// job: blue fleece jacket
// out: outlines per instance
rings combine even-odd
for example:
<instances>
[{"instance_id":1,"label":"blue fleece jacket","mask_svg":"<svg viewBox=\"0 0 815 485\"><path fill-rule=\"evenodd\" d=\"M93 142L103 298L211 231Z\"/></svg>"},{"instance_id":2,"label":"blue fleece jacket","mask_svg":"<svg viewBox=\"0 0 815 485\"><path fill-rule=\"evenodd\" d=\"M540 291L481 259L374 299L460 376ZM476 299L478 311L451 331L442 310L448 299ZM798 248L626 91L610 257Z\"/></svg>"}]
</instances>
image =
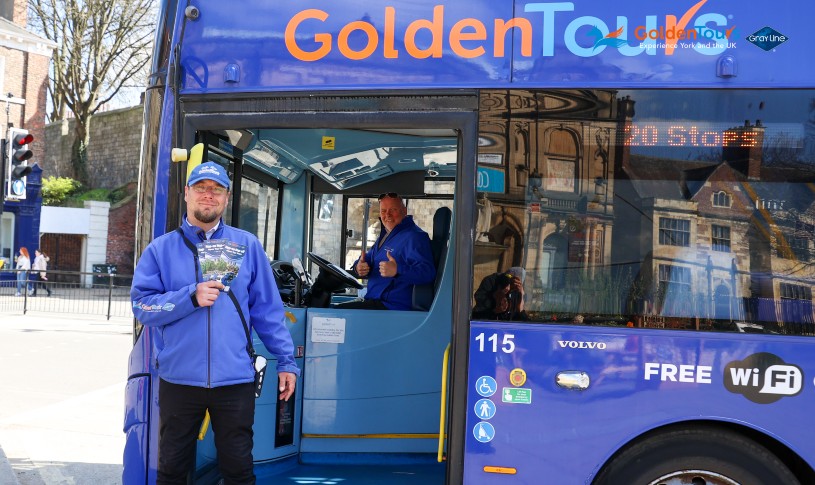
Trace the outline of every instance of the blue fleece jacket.
<instances>
[{"instance_id":1,"label":"blue fleece jacket","mask_svg":"<svg viewBox=\"0 0 815 485\"><path fill-rule=\"evenodd\" d=\"M245 330L235 306L228 295L222 292L211 307L197 307L193 300L197 283L203 281L200 266L180 235L173 231L154 240L143 253L134 272L131 297L134 316L144 325L157 328L154 344L156 353L154 362L162 379L172 383L202 387L213 387L252 382L255 372L248 354ZM277 370L300 374L294 360L292 338L284 323L284 310L267 256L257 238L248 232L221 223L210 239L226 239L247 247L237 277L231 282L229 291L233 292L251 329L255 331L268 350L277 358ZM184 222L181 229L193 245L205 239L201 229Z\"/></svg>"},{"instance_id":2,"label":"blue fleece jacket","mask_svg":"<svg viewBox=\"0 0 815 485\"><path fill-rule=\"evenodd\" d=\"M366 254L366 261L370 266L365 299L381 300L387 308L393 310L411 310L413 287L417 285L428 284L434 281L436 273L428 234L416 225L411 216L407 216L388 234L384 229L373 246ZM397 262L397 275L393 277L382 277L379 272L379 262L388 261L388 251Z\"/></svg>"}]
</instances>

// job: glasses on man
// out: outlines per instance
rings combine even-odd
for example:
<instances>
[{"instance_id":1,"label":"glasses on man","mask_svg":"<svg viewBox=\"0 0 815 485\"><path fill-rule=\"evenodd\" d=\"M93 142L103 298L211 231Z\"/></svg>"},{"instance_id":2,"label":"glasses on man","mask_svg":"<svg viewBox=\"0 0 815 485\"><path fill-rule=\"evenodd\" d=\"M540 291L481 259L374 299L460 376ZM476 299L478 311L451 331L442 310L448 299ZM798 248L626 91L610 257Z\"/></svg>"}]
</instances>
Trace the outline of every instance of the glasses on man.
<instances>
[{"instance_id":1,"label":"glasses on man","mask_svg":"<svg viewBox=\"0 0 815 485\"><path fill-rule=\"evenodd\" d=\"M397 193L393 192L389 192L387 193L383 193L378 196L378 200L381 200L385 198L398 198L399 196Z\"/></svg>"},{"instance_id":2,"label":"glasses on man","mask_svg":"<svg viewBox=\"0 0 815 485\"><path fill-rule=\"evenodd\" d=\"M222 196L227 193L227 189L223 187L219 186L209 186L211 187L200 185L194 185L190 187L195 193L199 194L203 194L208 192L214 195L218 196Z\"/></svg>"}]
</instances>

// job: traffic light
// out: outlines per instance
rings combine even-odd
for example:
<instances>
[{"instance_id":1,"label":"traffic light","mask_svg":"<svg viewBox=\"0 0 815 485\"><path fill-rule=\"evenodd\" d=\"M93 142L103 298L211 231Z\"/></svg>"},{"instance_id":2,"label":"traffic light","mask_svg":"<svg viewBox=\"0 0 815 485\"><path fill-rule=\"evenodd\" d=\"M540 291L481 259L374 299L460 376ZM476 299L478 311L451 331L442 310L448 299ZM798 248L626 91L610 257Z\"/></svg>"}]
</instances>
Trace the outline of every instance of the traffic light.
<instances>
[{"instance_id":1,"label":"traffic light","mask_svg":"<svg viewBox=\"0 0 815 485\"><path fill-rule=\"evenodd\" d=\"M22 200L26 198L26 190L27 176L32 170L27 161L34 155L28 146L33 142L34 138L27 130L15 128L9 128L6 143L6 159L7 163L6 184L6 200Z\"/></svg>"}]
</instances>

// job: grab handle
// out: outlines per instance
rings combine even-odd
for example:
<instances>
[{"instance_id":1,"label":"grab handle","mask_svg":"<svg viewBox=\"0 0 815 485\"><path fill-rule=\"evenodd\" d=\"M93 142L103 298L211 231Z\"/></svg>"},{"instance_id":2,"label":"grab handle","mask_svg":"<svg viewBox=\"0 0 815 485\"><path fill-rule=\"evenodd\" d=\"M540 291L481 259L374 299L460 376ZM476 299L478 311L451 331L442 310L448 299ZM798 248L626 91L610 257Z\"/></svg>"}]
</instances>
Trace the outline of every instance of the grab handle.
<instances>
[{"instance_id":1,"label":"grab handle","mask_svg":"<svg viewBox=\"0 0 815 485\"><path fill-rule=\"evenodd\" d=\"M451 344L448 344L443 355L441 390L440 419L439 432L439 441L437 458L437 462L441 462L445 459L443 455L445 435L445 427L447 403L448 362L449 358L449 353L451 348Z\"/></svg>"}]
</instances>

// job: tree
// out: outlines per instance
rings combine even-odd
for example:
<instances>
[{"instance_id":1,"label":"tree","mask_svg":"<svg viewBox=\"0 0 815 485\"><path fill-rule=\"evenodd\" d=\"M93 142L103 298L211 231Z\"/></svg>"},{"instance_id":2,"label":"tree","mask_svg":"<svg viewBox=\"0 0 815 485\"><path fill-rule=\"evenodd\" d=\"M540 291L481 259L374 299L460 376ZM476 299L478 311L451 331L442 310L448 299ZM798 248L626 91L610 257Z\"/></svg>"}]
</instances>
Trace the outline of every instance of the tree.
<instances>
[{"instance_id":1,"label":"tree","mask_svg":"<svg viewBox=\"0 0 815 485\"><path fill-rule=\"evenodd\" d=\"M89 183L86 163L91 118L103 105L111 100L129 83L144 86L155 25L155 0L29 0L31 27L58 46L53 52L48 91L51 103L49 121L65 120L67 108L73 115L75 120L71 159L74 177L87 187Z\"/></svg>"}]
</instances>

